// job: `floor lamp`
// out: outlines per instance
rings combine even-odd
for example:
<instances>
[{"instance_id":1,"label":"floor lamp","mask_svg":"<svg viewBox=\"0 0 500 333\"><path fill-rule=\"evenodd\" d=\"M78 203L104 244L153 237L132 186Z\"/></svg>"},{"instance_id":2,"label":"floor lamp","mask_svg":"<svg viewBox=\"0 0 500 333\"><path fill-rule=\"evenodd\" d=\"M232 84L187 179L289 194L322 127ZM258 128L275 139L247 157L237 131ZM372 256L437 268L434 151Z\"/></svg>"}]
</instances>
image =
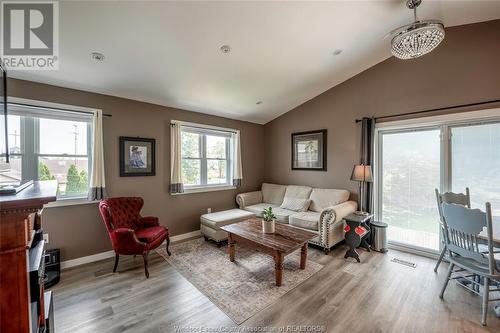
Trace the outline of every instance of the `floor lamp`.
<instances>
[{"instance_id":1,"label":"floor lamp","mask_svg":"<svg viewBox=\"0 0 500 333\"><path fill-rule=\"evenodd\" d=\"M364 210L364 205L363 199L364 201L365 182L373 182L372 170L370 165L358 164L360 165L354 165L351 176L351 181L359 181L359 187L360 205L359 210L354 213L360 215L369 215Z\"/></svg>"}]
</instances>

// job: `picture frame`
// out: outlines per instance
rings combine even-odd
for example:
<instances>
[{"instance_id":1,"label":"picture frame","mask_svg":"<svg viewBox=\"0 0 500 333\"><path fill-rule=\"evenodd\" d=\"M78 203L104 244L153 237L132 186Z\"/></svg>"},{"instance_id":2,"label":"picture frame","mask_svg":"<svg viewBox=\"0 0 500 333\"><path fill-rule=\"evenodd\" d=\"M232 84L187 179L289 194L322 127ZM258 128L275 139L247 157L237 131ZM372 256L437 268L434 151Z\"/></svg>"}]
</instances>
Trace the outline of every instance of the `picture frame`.
<instances>
[{"instance_id":1,"label":"picture frame","mask_svg":"<svg viewBox=\"0 0 500 333\"><path fill-rule=\"evenodd\" d=\"M327 129L322 129L320 130L292 133L291 136L291 166L292 170L327 171Z\"/></svg>"},{"instance_id":2,"label":"picture frame","mask_svg":"<svg viewBox=\"0 0 500 333\"><path fill-rule=\"evenodd\" d=\"M120 177L149 176L155 176L156 168L156 162L155 139L135 137L126 137L122 136L119 137Z\"/></svg>"}]
</instances>

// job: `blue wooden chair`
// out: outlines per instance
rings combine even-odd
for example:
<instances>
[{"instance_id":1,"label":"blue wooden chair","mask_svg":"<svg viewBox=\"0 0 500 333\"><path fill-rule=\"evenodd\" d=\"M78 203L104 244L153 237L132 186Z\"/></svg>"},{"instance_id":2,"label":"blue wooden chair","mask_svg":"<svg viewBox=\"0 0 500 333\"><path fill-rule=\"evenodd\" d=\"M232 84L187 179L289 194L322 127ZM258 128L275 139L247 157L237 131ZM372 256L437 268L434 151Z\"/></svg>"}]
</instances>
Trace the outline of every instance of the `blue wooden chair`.
<instances>
[{"instance_id":1,"label":"blue wooden chair","mask_svg":"<svg viewBox=\"0 0 500 333\"><path fill-rule=\"evenodd\" d=\"M482 287L482 311L481 324L486 325L488 302L496 301L500 300L500 298L494 299L489 298L489 293L500 291L498 287L491 288L491 280L500 280L500 263L494 259L493 234L491 208L490 202L485 204L486 212L476 209L471 209L462 205L454 204L442 203L441 208L446 245L449 252L449 257L450 263L446 279L443 286L440 295L442 299L448 283L450 279L465 279L473 286L477 285ZM487 252L482 251L478 235L482 230L486 226L487 234ZM476 294L481 295L479 288L463 286ZM481 279L475 279L478 275Z\"/></svg>"},{"instance_id":2,"label":"blue wooden chair","mask_svg":"<svg viewBox=\"0 0 500 333\"><path fill-rule=\"evenodd\" d=\"M435 189L437 203L440 220L441 228L443 234L443 238L447 237L444 232L442 212L441 207L442 203L455 204L459 204L465 206L469 208L471 207L470 192L467 186L465 194L461 193L455 193L451 192L439 193L438 189ZM437 262L434 269L434 272L437 272L438 268L444 257L447 250L446 243L447 240L443 239L443 247Z\"/></svg>"}]
</instances>

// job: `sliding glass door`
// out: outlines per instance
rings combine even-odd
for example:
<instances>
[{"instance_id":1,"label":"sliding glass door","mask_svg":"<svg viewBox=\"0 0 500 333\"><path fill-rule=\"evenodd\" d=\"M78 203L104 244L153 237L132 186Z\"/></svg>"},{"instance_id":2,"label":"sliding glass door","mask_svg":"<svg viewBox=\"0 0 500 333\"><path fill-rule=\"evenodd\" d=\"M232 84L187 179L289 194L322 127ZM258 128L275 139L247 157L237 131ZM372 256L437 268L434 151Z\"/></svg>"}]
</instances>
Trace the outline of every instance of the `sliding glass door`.
<instances>
[{"instance_id":1,"label":"sliding glass door","mask_svg":"<svg viewBox=\"0 0 500 333\"><path fill-rule=\"evenodd\" d=\"M444 191L464 192L466 187L470 188L472 207L484 210L484 205L488 200L492 205L493 216L500 216L500 122L459 121L454 123L450 121L427 126L390 127L377 129L376 179L376 218L389 224L388 237L390 242L407 247L434 252L441 247L438 211L434 192L435 188Z\"/></svg>"},{"instance_id":2,"label":"sliding glass door","mask_svg":"<svg viewBox=\"0 0 500 333\"><path fill-rule=\"evenodd\" d=\"M435 250L439 249L439 226L436 219L437 215L435 200L433 195L434 189L440 187L440 166L441 162L440 143L440 128L426 128L420 129L382 132L379 138L379 146L381 189L380 215L383 221L389 224L388 237L392 241L410 246Z\"/></svg>"},{"instance_id":3,"label":"sliding glass door","mask_svg":"<svg viewBox=\"0 0 500 333\"><path fill-rule=\"evenodd\" d=\"M469 187L471 192L471 205L476 208L484 209L485 202L490 202L492 206L492 214L495 216L500 216L500 123L488 123L484 124L477 124L466 126L456 126L450 128L451 134L451 189L455 192L464 192L466 187Z\"/></svg>"}]
</instances>

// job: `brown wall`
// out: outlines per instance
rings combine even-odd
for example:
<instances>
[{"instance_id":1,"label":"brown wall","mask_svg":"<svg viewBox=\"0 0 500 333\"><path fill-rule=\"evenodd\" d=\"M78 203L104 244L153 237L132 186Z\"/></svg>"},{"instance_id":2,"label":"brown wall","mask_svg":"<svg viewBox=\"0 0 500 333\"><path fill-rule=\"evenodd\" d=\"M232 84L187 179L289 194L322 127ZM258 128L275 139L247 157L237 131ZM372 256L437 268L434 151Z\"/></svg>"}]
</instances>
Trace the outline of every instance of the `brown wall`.
<instances>
[{"instance_id":1,"label":"brown wall","mask_svg":"<svg viewBox=\"0 0 500 333\"><path fill-rule=\"evenodd\" d=\"M110 196L141 196L145 199L144 214L158 216L161 222L169 227L171 235L178 235L199 229L199 217L209 207L216 211L236 207L235 200L236 191L232 190L173 196L169 195L168 188L170 177L170 135L169 124L171 119L187 121L232 128L241 130L243 171L244 175L243 185L240 191L254 190L260 187L264 174L262 159L264 154L264 127L260 125L197 113L114 97L14 79L8 81L9 96L102 109L104 113L113 114L110 118L104 117L103 124L107 190ZM103 223L100 218L96 203L75 206L47 208L44 217L44 228L49 234L50 248L61 248L62 261L110 250L111 248ZM119 177L119 157L118 136L138 136L156 139L157 175L153 177Z\"/></svg>"},{"instance_id":2,"label":"brown wall","mask_svg":"<svg viewBox=\"0 0 500 333\"><path fill-rule=\"evenodd\" d=\"M349 180L353 164L359 162L360 125L355 124L355 119L365 116L381 116L491 100L500 99L500 20L480 23L455 27L446 29L446 39L435 51L421 58L409 61L402 61L392 57L376 65L270 122L265 125L266 144L265 177L266 181L286 184L300 184L324 187L345 188L357 192L357 184ZM292 171L290 164L291 155L290 140L291 133L328 128L328 171ZM348 56L349 49L342 54Z\"/></svg>"}]
</instances>

